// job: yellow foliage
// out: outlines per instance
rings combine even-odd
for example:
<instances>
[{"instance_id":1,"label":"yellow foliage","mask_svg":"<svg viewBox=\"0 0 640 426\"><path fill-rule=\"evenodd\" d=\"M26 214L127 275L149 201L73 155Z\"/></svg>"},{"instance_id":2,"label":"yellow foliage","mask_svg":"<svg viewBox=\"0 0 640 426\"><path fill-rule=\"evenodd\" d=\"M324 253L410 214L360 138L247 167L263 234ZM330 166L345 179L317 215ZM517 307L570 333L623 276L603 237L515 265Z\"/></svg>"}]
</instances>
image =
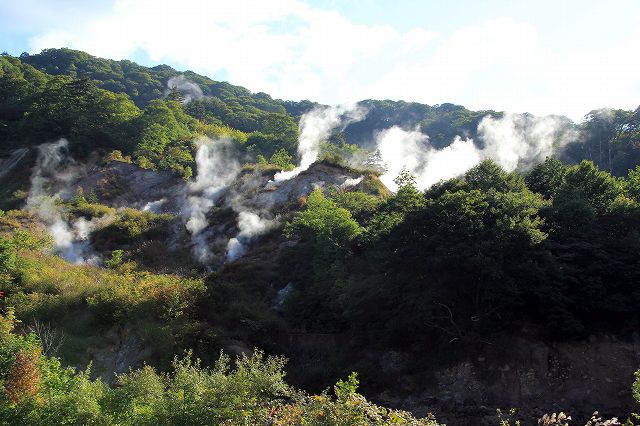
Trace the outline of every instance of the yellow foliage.
<instances>
[{"instance_id":1,"label":"yellow foliage","mask_svg":"<svg viewBox=\"0 0 640 426\"><path fill-rule=\"evenodd\" d=\"M88 304L104 321L121 320L132 315L144 316L151 314L162 319L177 318L190 312L197 298L205 289L204 283L197 279L187 279L174 275L155 274L128 270L112 270L89 265L73 265L58 257L35 252L25 252L23 256L24 262L21 289L24 293L21 304L16 304L19 318L40 310L65 313L66 308Z\"/></svg>"},{"instance_id":2,"label":"yellow foliage","mask_svg":"<svg viewBox=\"0 0 640 426\"><path fill-rule=\"evenodd\" d=\"M7 396L12 402L17 404L28 398L35 398L40 390L41 384L40 373L38 369L38 363L41 356L40 348L36 347L18 352L15 360L10 370L6 381L4 385L4 389Z\"/></svg>"}]
</instances>

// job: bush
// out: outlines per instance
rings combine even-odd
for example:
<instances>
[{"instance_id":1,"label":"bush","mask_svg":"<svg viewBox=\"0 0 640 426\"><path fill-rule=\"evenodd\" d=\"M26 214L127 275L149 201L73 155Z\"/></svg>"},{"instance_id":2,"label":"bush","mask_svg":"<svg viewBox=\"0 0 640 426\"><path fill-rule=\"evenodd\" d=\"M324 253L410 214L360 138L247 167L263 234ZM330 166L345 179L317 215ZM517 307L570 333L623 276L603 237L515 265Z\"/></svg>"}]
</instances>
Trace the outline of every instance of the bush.
<instances>
[{"instance_id":1,"label":"bush","mask_svg":"<svg viewBox=\"0 0 640 426\"><path fill-rule=\"evenodd\" d=\"M117 161L131 164L132 162L131 156L127 155L128 156L123 156L122 152L119 150L114 150L106 157L106 161Z\"/></svg>"},{"instance_id":2,"label":"bush","mask_svg":"<svg viewBox=\"0 0 640 426\"><path fill-rule=\"evenodd\" d=\"M363 231L356 221L354 221L349 211L336 205L333 201L324 197L321 190L317 189L310 193L307 199L305 210L296 214L292 221L286 224L284 230L285 236L289 237L293 235L310 236L315 239L317 243L325 247L323 248L335 250L340 247L344 247L347 243Z\"/></svg>"},{"instance_id":3,"label":"bush","mask_svg":"<svg viewBox=\"0 0 640 426\"><path fill-rule=\"evenodd\" d=\"M293 163L293 157L283 148L281 148L272 155L269 161L269 163L279 167L283 170L292 170L296 167Z\"/></svg>"},{"instance_id":4,"label":"bush","mask_svg":"<svg viewBox=\"0 0 640 426\"><path fill-rule=\"evenodd\" d=\"M0 375L8 371L0 379L0 417L6 425L94 424L143 425L254 425L269 424L287 426L306 424L334 426L362 424L375 425L393 425L438 426L433 419L415 419L405 412L390 410L372 404L356 392L357 381L353 373L346 382L341 381L336 384L336 400L325 393L318 396L308 396L288 385L284 380L285 359L281 357L266 357L263 352L257 350L250 356L243 355L237 359L232 370L229 356L221 355L212 369L204 367L188 353L183 357L174 359L171 373L160 374L150 366L118 376L118 386L114 388L107 387L100 379L92 380L90 370L83 372L63 368L58 359L43 356L35 336L18 336L12 333L14 321L10 310L0 315Z\"/></svg>"},{"instance_id":5,"label":"bush","mask_svg":"<svg viewBox=\"0 0 640 426\"><path fill-rule=\"evenodd\" d=\"M379 197L367 194L363 192L344 192L340 193L335 191L330 194L330 199L335 202L336 205L347 210L356 218L360 220L373 214L382 201Z\"/></svg>"},{"instance_id":6,"label":"bush","mask_svg":"<svg viewBox=\"0 0 640 426\"><path fill-rule=\"evenodd\" d=\"M87 219L97 218L105 216L110 216L116 213L115 209L105 205L97 203L80 202L72 205L70 209L70 213L74 215L83 217Z\"/></svg>"},{"instance_id":7,"label":"bush","mask_svg":"<svg viewBox=\"0 0 640 426\"><path fill-rule=\"evenodd\" d=\"M97 231L94 235L94 239L99 240L105 240L115 244L125 244L144 236L148 239L152 239L161 235L166 230L166 226L173 220L173 216L169 214L157 214L146 211L141 211L129 208L126 208L119 211L116 217L112 223Z\"/></svg>"}]
</instances>

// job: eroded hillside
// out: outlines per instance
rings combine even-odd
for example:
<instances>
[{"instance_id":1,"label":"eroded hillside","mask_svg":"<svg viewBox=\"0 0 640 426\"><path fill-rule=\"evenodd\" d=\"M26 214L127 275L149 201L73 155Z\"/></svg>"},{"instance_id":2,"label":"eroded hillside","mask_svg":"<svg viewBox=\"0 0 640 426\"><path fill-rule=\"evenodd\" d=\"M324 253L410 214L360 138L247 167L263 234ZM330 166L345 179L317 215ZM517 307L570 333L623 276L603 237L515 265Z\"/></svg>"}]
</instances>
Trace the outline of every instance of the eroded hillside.
<instances>
[{"instance_id":1,"label":"eroded hillside","mask_svg":"<svg viewBox=\"0 0 640 426\"><path fill-rule=\"evenodd\" d=\"M451 104L431 106L405 102L369 101L334 107L280 100L167 67L147 68L63 49L17 58L1 55L0 162L0 328L3 338L0 379L7 383L0 408L15 416L32 406L34 419L45 419L42 407L58 406L47 371L65 382L94 388L95 417L119 418L126 410L109 405L117 394L138 410L164 419L185 370L216 396L261 390L261 379L276 387L257 397L250 421L294 425L325 414L336 424L360 424L375 417L386 424L434 424L429 412L451 425L495 424L495 408L518 407L521 418L533 421L547 411L568 411L585 422L596 408L608 415L626 415L636 407L630 389L640 358L638 338L640 259L640 171L638 164L639 111L594 110L578 125L565 117L473 111ZM154 400L128 400L117 389L132 389L142 377L155 387ZM295 387L318 393L335 383L335 400L325 394L309 398L282 381L283 367ZM221 405L209 419L237 421L238 405ZM426 417L419 423L409 415L372 406L356 390L376 401ZM92 369L88 375L57 371L55 355L66 365ZM232 374L220 352L241 357ZM30 368L33 387L17 379L24 365ZM192 368L185 350L203 363ZM173 374L162 378L144 364ZM260 350L290 359L262 357ZM213 401L196 398L201 409ZM142 368L120 379L113 375ZM345 418L345 407L357 407Z\"/></svg>"}]
</instances>

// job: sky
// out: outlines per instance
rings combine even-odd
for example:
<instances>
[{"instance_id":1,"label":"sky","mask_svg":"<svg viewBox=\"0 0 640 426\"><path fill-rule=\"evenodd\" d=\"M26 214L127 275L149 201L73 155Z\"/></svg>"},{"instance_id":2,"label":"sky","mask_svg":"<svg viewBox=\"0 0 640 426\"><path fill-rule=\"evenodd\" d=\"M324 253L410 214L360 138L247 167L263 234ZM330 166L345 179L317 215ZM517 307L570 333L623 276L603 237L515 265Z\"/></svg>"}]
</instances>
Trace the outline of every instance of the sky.
<instances>
[{"instance_id":1,"label":"sky","mask_svg":"<svg viewBox=\"0 0 640 426\"><path fill-rule=\"evenodd\" d=\"M640 0L538 0L534 1L492 0L308 0L20 0L0 0L0 50L15 55L40 52L43 48L66 47L82 50L100 57L131 60L149 66L165 63L179 70L189 70L283 99L296 100L308 99L333 106L369 98L414 101L432 105L450 102L475 110L489 109L538 114L563 114L578 122L591 110L603 107L634 109L640 104Z\"/></svg>"}]
</instances>

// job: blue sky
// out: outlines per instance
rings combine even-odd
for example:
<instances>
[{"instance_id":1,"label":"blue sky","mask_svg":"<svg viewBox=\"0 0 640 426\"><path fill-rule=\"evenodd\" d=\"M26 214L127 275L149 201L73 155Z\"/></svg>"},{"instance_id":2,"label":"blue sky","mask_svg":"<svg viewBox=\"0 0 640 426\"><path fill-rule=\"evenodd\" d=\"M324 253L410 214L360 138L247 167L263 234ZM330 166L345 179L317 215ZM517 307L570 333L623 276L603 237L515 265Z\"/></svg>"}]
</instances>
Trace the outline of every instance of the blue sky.
<instances>
[{"instance_id":1,"label":"blue sky","mask_svg":"<svg viewBox=\"0 0 640 426\"><path fill-rule=\"evenodd\" d=\"M494 109L538 114L559 113L578 120L591 109L602 107L635 109L640 103L640 58L635 53L640 43L640 2L635 0L597 1L515 1L493 0L478 1L288 0L241 0L227 1L199 0L124 0L102 1L60 0L0 0L0 49L16 55L24 51L35 53L46 47L71 47L104 57L135 60L146 65L166 63L180 69L188 69L284 99L311 99L331 105L370 98L416 101L430 104L453 102L475 109Z\"/></svg>"}]
</instances>

